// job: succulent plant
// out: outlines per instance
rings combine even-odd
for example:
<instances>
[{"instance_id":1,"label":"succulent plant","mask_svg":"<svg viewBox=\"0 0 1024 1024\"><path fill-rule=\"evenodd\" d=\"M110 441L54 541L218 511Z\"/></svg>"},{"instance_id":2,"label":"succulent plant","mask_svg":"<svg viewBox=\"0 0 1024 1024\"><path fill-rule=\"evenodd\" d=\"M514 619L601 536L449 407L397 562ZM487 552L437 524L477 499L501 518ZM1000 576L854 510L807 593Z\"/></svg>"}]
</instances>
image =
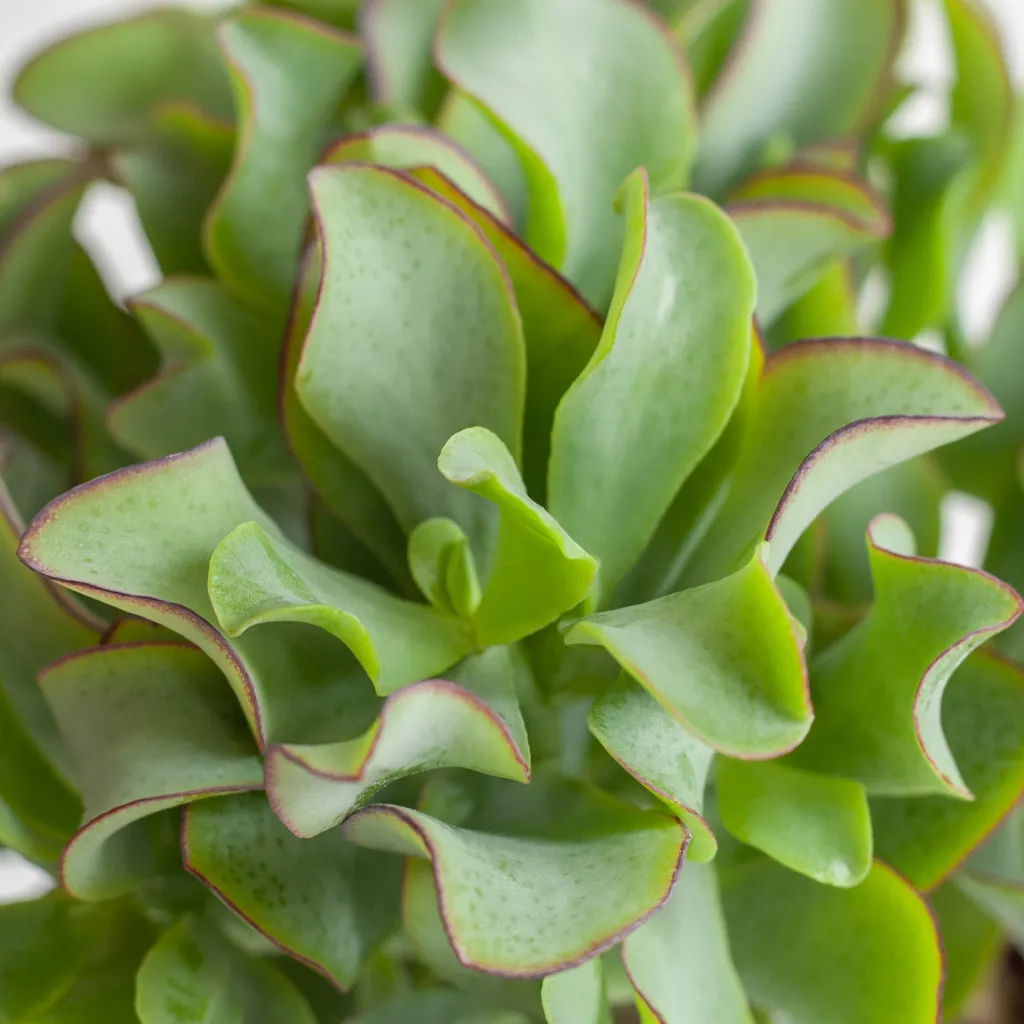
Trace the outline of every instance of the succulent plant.
<instances>
[{"instance_id":1,"label":"succulent plant","mask_svg":"<svg viewBox=\"0 0 1024 1024\"><path fill-rule=\"evenodd\" d=\"M944 0L957 68L946 131L902 138L891 115L921 90L896 74L907 14L903 0L287 0L208 15L171 7L81 32L41 52L19 74L13 96L26 112L79 140L70 155L0 169L0 580L0 843L52 872L60 887L39 900L0 906L0 1019L15 1024L338 1024L605 1024L633 1019L664 1024L926 1024L957 1019L1004 940L1024 943L1024 657L1018 586L1024 584L1024 295L1015 291L986 343L966 339L955 285L987 212L1007 210L1024 233L1024 139L997 34L978 0ZM71 228L84 193L103 180L130 194L164 279L121 307ZM995 518L986 571L938 559L940 504L954 488L989 502Z\"/></svg>"}]
</instances>

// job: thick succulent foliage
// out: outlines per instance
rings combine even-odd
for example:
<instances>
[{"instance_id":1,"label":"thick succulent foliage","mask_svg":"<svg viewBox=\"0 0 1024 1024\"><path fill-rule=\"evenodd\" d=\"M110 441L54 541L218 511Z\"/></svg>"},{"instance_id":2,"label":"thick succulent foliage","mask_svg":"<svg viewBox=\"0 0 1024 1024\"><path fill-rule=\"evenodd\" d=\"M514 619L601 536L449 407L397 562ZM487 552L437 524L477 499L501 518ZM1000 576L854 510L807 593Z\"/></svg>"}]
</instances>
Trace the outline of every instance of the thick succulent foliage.
<instances>
[{"instance_id":1,"label":"thick succulent foliage","mask_svg":"<svg viewBox=\"0 0 1024 1024\"><path fill-rule=\"evenodd\" d=\"M1024 441L1024 290L1012 293L988 340L965 337L955 283L988 212L1010 213L1024 246L1024 133L997 36L981 0L943 0L956 66L948 130L900 138L891 117L918 89L896 73L908 15L900 0L283 0L207 14L169 7L81 32L38 54L17 77L13 98L33 117L78 139L72 155L0 168L0 843L53 873L54 892L0 908L0 1020L14 1024L471 1024L754 1024L929 1024L956 1019L1002 942L1024 942L1024 715ZM163 280L121 306L72 230L84 194L103 181L131 196ZM939 560L940 503L954 489L988 502L994 521L984 569Z\"/></svg>"}]
</instances>

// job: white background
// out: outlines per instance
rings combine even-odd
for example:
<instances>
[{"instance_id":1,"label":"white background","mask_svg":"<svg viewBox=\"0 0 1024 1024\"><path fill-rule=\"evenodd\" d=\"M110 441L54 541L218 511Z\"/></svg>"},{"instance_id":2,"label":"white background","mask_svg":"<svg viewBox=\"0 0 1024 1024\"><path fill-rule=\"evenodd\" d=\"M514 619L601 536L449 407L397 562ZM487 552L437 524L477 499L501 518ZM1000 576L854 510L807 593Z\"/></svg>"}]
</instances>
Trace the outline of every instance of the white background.
<instances>
[{"instance_id":1,"label":"white background","mask_svg":"<svg viewBox=\"0 0 1024 1024\"><path fill-rule=\"evenodd\" d=\"M18 66L36 50L73 30L157 5L147 0L0 0L0 164L53 152L68 144L57 134L32 123L6 99ZM155 265L142 239L129 204L111 188L99 186L90 194L80 216L79 235L92 252L113 292L121 297L146 289L157 280ZM940 129L948 119L946 98L952 75L949 45L937 0L913 0L909 42L902 60L903 77L925 86L926 94L909 103L897 114L897 123L901 135ZM1010 225L996 216L988 222L971 257L961 294L969 337L983 340L1000 303L1018 276ZM976 562L985 539L984 512L965 499L951 501L945 509L943 556L957 561ZM1024 0L984 0L1000 25L1016 82L1024 86ZM0 853L0 902L35 895L50 887L49 877L6 851ZM194 5L212 9L224 5L218 0L192 0Z\"/></svg>"}]
</instances>

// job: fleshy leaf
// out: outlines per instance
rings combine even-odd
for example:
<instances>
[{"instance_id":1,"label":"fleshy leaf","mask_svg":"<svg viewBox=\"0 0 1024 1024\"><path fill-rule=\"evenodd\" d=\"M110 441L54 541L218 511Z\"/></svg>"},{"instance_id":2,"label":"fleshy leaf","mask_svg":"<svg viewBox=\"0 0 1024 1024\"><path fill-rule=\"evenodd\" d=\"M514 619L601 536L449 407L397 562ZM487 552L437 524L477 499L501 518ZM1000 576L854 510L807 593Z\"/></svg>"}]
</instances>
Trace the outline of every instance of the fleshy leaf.
<instances>
[{"instance_id":1,"label":"fleshy leaf","mask_svg":"<svg viewBox=\"0 0 1024 1024\"><path fill-rule=\"evenodd\" d=\"M542 985L542 1003L547 1024L610 1024L610 1013L604 990L602 965L599 957L594 957L578 966L546 977Z\"/></svg>"},{"instance_id":2,"label":"fleshy leaf","mask_svg":"<svg viewBox=\"0 0 1024 1024\"><path fill-rule=\"evenodd\" d=\"M280 339L276 324L234 298L212 279L169 279L132 301L132 308L163 355L163 368L158 376L118 400L107 413L112 434L126 448L142 458L156 459L193 447L214 436L225 436L249 485L279 483L293 472L277 426L275 390Z\"/></svg>"},{"instance_id":3,"label":"fleshy leaf","mask_svg":"<svg viewBox=\"0 0 1024 1024\"><path fill-rule=\"evenodd\" d=\"M493 247L509 275L522 321L527 358L527 386L523 440L523 474L530 494L536 501L543 501L546 491L552 428L557 408L563 396L587 365L600 340L601 326L599 318L567 281L541 260L510 229L431 167L414 171L418 179L456 206L476 223Z\"/></svg>"},{"instance_id":4,"label":"fleshy leaf","mask_svg":"<svg viewBox=\"0 0 1024 1024\"><path fill-rule=\"evenodd\" d=\"M308 1004L294 986L267 961L245 956L211 928L187 916L165 932L144 958L138 973L136 1006L141 1024L270 1024L285 1020L299 1024L315 1024L316 1019Z\"/></svg>"},{"instance_id":5,"label":"fleshy leaf","mask_svg":"<svg viewBox=\"0 0 1024 1024\"><path fill-rule=\"evenodd\" d=\"M405 125L384 125L361 135L347 136L331 146L322 157L321 163L328 165L356 162L376 164L397 169L433 167L473 200L501 222L509 222L509 214L501 197L472 159L453 142L429 129Z\"/></svg>"},{"instance_id":6,"label":"fleshy leaf","mask_svg":"<svg viewBox=\"0 0 1024 1024\"><path fill-rule=\"evenodd\" d=\"M701 197L674 195L650 199L645 176L640 171L625 185L626 242L614 297L598 350L561 402L555 415L548 489L550 510L574 538L601 561L600 589L607 595L639 556L682 483L721 434L739 398L749 356L749 335L755 288L751 269L736 231L714 205ZM686 416L672 412L685 406Z\"/></svg>"},{"instance_id":7,"label":"fleshy leaf","mask_svg":"<svg viewBox=\"0 0 1024 1024\"><path fill-rule=\"evenodd\" d=\"M748 763L724 759L717 764L717 807L726 828L738 839L765 852L785 866L822 883L847 888L862 883L872 865L872 825L864 787L853 781L814 774L777 763Z\"/></svg>"},{"instance_id":8,"label":"fleshy leaf","mask_svg":"<svg viewBox=\"0 0 1024 1024\"><path fill-rule=\"evenodd\" d=\"M203 221L229 170L234 146L234 132L231 126L210 117L194 106L174 102L155 111L149 131L137 145L114 152L113 163L118 177L124 181L132 195L147 237L164 274L205 273L207 266L200 242Z\"/></svg>"},{"instance_id":9,"label":"fleshy leaf","mask_svg":"<svg viewBox=\"0 0 1024 1024\"><path fill-rule=\"evenodd\" d=\"M687 860L669 901L626 939L622 948L623 962L641 1008L642 1019L654 1024L753 1024L753 1019L731 957L715 872L713 866L691 863Z\"/></svg>"},{"instance_id":10,"label":"fleshy leaf","mask_svg":"<svg viewBox=\"0 0 1024 1024\"><path fill-rule=\"evenodd\" d=\"M941 954L932 917L924 901L906 883L878 861L864 882L850 890L824 886L761 858L722 876L722 894L733 957L750 999L757 1005L783 1013L794 1024L911 1024L934 1024L937 1018L942 974Z\"/></svg>"},{"instance_id":11,"label":"fleshy leaf","mask_svg":"<svg viewBox=\"0 0 1024 1024\"><path fill-rule=\"evenodd\" d=\"M523 816L489 832L485 817L474 831L449 825L423 813L391 805L375 805L354 813L342 828L352 841L364 846L431 860L442 918L456 957L467 967L515 977L541 976L563 970L610 947L669 896L688 837L679 823L658 813L640 810L568 784L556 791L557 813L540 822L529 805L546 797L536 783L522 790ZM506 805L490 808L499 817L509 811Z\"/></svg>"},{"instance_id":12,"label":"fleshy leaf","mask_svg":"<svg viewBox=\"0 0 1024 1024\"><path fill-rule=\"evenodd\" d=\"M951 679L943 701L942 720L950 751L974 800L970 802L954 801L943 795L898 799L876 799L871 803L879 854L921 891L933 888L963 860L1014 806L1024 788L1024 673L1014 665L979 651L968 658Z\"/></svg>"},{"instance_id":13,"label":"fleshy leaf","mask_svg":"<svg viewBox=\"0 0 1024 1024\"><path fill-rule=\"evenodd\" d=\"M477 545L491 526L490 508L478 498L450 486L436 470L437 457L449 438L469 425L490 428L519 457L525 384L525 356L521 325L508 278L489 244L467 219L420 184L381 167L343 166L314 170L310 180L325 254L320 296L298 368L296 385L300 400L325 434L377 484L407 531L426 518L443 515L458 522Z\"/></svg>"},{"instance_id":14,"label":"fleshy leaf","mask_svg":"<svg viewBox=\"0 0 1024 1024\"><path fill-rule=\"evenodd\" d=\"M447 480L493 502L498 507L499 519L494 554L482 597L472 617L478 647L508 643L536 632L583 601L595 579L598 564L587 552L580 548L552 515L529 498L513 457L494 434L482 428L469 428L452 437L443 449L437 466Z\"/></svg>"},{"instance_id":15,"label":"fleshy leaf","mask_svg":"<svg viewBox=\"0 0 1024 1024\"><path fill-rule=\"evenodd\" d=\"M336 830L312 839L298 840L275 817L262 795L255 793L188 807L182 823L182 851L186 869L211 889L231 909L281 949L323 974L341 988L352 984L364 956L397 924L399 864L396 859L370 856L345 841Z\"/></svg>"},{"instance_id":16,"label":"fleshy leaf","mask_svg":"<svg viewBox=\"0 0 1024 1024\"><path fill-rule=\"evenodd\" d=\"M420 110L429 115L434 113L443 95L445 84L433 66L432 47L436 24L445 0L369 0L363 6L360 22L361 34L367 44L367 63L374 99L402 111Z\"/></svg>"},{"instance_id":17,"label":"fleshy leaf","mask_svg":"<svg viewBox=\"0 0 1024 1024\"><path fill-rule=\"evenodd\" d=\"M636 606L600 613L576 622L565 631L566 643L600 644L692 734L718 751L746 759L776 756L795 747L808 732L812 718L804 665L793 620L759 553L742 570L720 581Z\"/></svg>"},{"instance_id":18,"label":"fleshy leaf","mask_svg":"<svg viewBox=\"0 0 1024 1024\"><path fill-rule=\"evenodd\" d=\"M692 836L686 853L688 862L710 860L717 850L717 841L702 813L705 785L715 752L678 723L650 694L630 680L623 680L620 685L594 702L588 713L588 727L605 749L622 767L666 804L680 819Z\"/></svg>"},{"instance_id":19,"label":"fleshy leaf","mask_svg":"<svg viewBox=\"0 0 1024 1024\"><path fill-rule=\"evenodd\" d=\"M213 116L230 116L230 97L224 72L213 45L213 19L187 10L166 8L97 27L68 37L38 55L22 69L14 85L14 98L23 109L50 126L102 146L144 135L156 110L165 102L178 100L192 103Z\"/></svg>"},{"instance_id":20,"label":"fleshy leaf","mask_svg":"<svg viewBox=\"0 0 1024 1024\"><path fill-rule=\"evenodd\" d=\"M528 224L525 237L540 256L557 265L594 305L603 309L611 297L622 236L611 203L623 179L639 165L646 168L655 191L681 186L687 171L694 141L692 96L682 62L667 31L639 7L610 0L459 0L446 12L436 45L440 65L449 78L488 109L537 161L548 169L566 218L565 254L542 244ZM546 59L553 46L575 55L572 64ZM531 206L537 206L537 188L531 189Z\"/></svg>"},{"instance_id":21,"label":"fleshy leaf","mask_svg":"<svg viewBox=\"0 0 1024 1024\"><path fill-rule=\"evenodd\" d=\"M730 195L726 209L736 225L750 255L757 277L757 316L764 327L771 325L783 310L815 284L831 263L887 236L892 226L880 198L867 186L850 177L815 169L789 168L757 174Z\"/></svg>"},{"instance_id":22,"label":"fleshy leaf","mask_svg":"<svg viewBox=\"0 0 1024 1024\"><path fill-rule=\"evenodd\" d=\"M479 605L481 597L478 577L468 537L458 524L449 519L437 518L423 521L409 537L409 554L410 572L425 597L440 610L467 618L471 617Z\"/></svg>"},{"instance_id":23,"label":"fleshy leaf","mask_svg":"<svg viewBox=\"0 0 1024 1024\"><path fill-rule=\"evenodd\" d=\"M81 899L107 899L126 890L158 869L141 819L197 799L262 787L262 767L233 698L213 663L196 649L176 644L146 644L127 647L102 647L68 657L42 673L41 686L53 710L76 767L86 806L85 823L66 848L61 866L62 883L69 892Z\"/></svg>"},{"instance_id":24,"label":"fleshy leaf","mask_svg":"<svg viewBox=\"0 0 1024 1024\"><path fill-rule=\"evenodd\" d=\"M831 501L866 477L912 457L971 434L1002 419L1002 412L989 393L954 363L913 346L878 338L812 340L788 345L769 356L746 415L730 489L716 519L687 568L683 580L699 583L728 571L762 535L770 542L769 565L776 572L804 530Z\"/></svg>"},{"instance_id":25,"label":"fleshy leaf","mask_svg":"<svg viewBox=\"0 0 1024 1024\"><path fill-rule=\"evenodd\" d=\"M243 12L220 24L219 41L230 70L241 129L231 173L206 221L205 247L208 260L226 284L261 307L286 304L298 264L308 205L305 177L328 140L333 115L362 61L357 41L323 25L289 13L258 9ZM264 202L267 195L275 197L272 203Z\"/></svg>"},{"instance_id":26,"label":"fleshy leaf","mask_svg":"<svg viewBox=\"0 0 1024 1024\"><path fill-rule=\"evenodd\" d=\"M815 0L770 0L762 4L748 4L743 27L733 49L732 56L706 98L701 120L701 138L694 175L699 191L718 195L756 165L770 141L781 138L796 146L856 133L876 111L903 28L903 10L890 0L834 0L826 6ZM801 46L797 54L791 42L798 33Z\"/></svg>"},{"instance_id":27,"label":"fleshy leaf","mask_svg":"<svg viewBox=\"0 0 1024 1024\"><path fill-rule=\"evenodd\" d=\"M242 523L220 543L210 559L209 596L219 623L231 638L265 623L301 622L324 629L348 646L382 696L448 667L469 651L469 641L457 621L426 606L401 600L372 583L322 564L256 522Z\"/></svg>"},{"instance_id":28,"label":"fleshy leaf","mask_svg":"<svg viewBox=\"0 0 1024 1024\"><path fill-rule=\"evenodd\" d=\"M51 503L32 523L18 552L31 568L70 588L171 629L201 647L225 673L258 741L323 742L358 735L375 714L370 686L361 668L330 633L295 624L267 626L230 642L215 626L216 618L206 589L210 559L219 542L240 524L255 522L276 535L276 529L246 491L224 442L217 439L190 452L120 471L82 486Z\"/></svg>"},{"instance_id":29,"label":"fleshy leaf","mask_svg":"<svg viewBox=\"0 0 1024 1024\"><path fill-rule=\"evenodd\" d=\"M365 734L350 742L315 746L282 745L269 747L266 757L267 794L278 816L297 837L312 837L338 824L353 810L368 803L380 789L400 777L441 767L461 767L523 782L529 782L529 749L515 691L516 656L511 649L493 648L469 659L451 674L455 681L427 680L399 689L385 701L378 719Z\"/></svg>"},{"instance_id":30,"label":"fleshy leaf","mask_svg":"<svg viewBox=\"0 0 1024 1024\"><path fill-rule=\"evenodd\" d=\"M896 795L948 794L972 799L944 733L941 718L942 695L953 671L981 643L1009 626L1022 613L1022 600L1012 589L982 571L913 556L913 537L903 520L884 514L873 519L868 531L868 550L875 590L875 604L857 627L813 663L811 677L816 719L808 738L794 757L802 765L862 781L872 793Z\"/></svg>"}]
</instances>

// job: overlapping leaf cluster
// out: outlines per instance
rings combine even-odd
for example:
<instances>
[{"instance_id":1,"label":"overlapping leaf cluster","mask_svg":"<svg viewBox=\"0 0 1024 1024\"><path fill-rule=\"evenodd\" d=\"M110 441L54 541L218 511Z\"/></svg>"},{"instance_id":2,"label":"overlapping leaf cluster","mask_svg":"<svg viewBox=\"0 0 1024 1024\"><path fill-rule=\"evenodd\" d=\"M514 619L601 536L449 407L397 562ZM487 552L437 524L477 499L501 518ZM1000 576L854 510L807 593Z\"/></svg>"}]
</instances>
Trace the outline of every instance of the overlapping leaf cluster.
<instances>
[{"instance_id":1,"label":"overlapping leaf cluster","mask_svg":"<svg viewBox=\"0 0 1024 1024\"><path fill-rule=\"evenodd\" d=\"M942 3L957 64L948 131L900 138L893 115L918 89L895 74L908 12L897 0L286 0L209 15L169 8L84 32L47 49L20 72L14 98L29 114L79 139L75 155L0 170L0 466L5 484L0 562L0 842L54 872L59 891L0 910L0 1019L25 1024L87 1021L606 1024L635 1004L641 1020L669 1024L918 1024L956 1017L1005 935L1024 943L1024 818L1010 814L1024 787L1024 646L1016 586L1024 582L1024 297L1016 291L984 344L965 339L955 283L988 210L1024 219L1024 147L998 37L978 0ZM120 309L71 229L83 194L104 179L128 191L165 277ZM995 513L986 572L937 560L940 502L953 488L977 494ZM925 330L952 359L912 343Z\"/></svg>"}]
</instances>

